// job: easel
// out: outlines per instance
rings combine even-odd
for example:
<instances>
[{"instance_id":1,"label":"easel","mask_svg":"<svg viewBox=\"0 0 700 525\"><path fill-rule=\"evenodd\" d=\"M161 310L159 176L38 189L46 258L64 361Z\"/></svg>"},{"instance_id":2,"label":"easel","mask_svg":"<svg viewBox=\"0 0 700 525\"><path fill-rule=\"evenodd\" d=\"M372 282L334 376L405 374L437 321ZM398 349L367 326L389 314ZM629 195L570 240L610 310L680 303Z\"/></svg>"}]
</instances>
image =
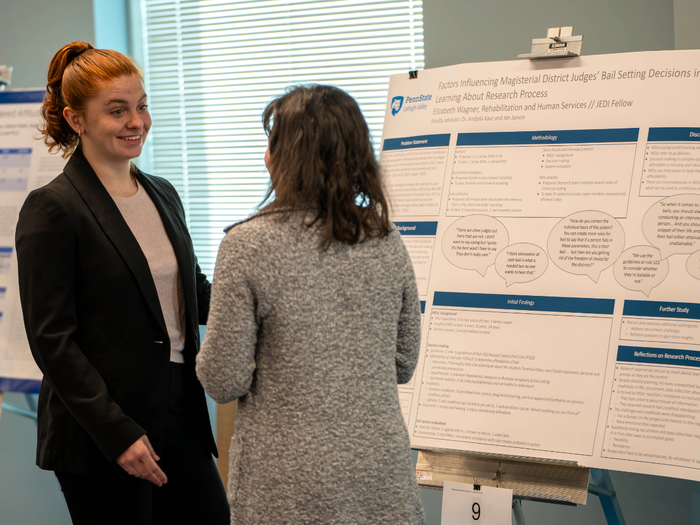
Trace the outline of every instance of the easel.
<instances>
[{"instance_id":1,"label":"easel","mask_svg":"<svg viewBox=\"0 0 700 525\"><path fill-rule=\"evenodd\" d=\"M32 419L36 421L37 417L37 394L26 393L25 396L29 409L25 409L16 405L2 401L2 396L3 392L0 392L0 403L3 409L20 415Z\"/></svg>"},{"instance_id":2,"label":"easel","mask_svg":"<svg viewBox=\"0 0 700 525\"><path fill-rule=\"evenodd\" d=\"M549 460L539 460L522 457L462 452L443 450L419 450L416 471L418 483L421 488L442 490L444 481L452 481L467 484L482 485L513 490L512 512L517 525L526 525L522 504L524 500L572 506L586 504L587 494L597 495L600 499L608 525L626 525L608 471L577 466L574 462Z\"/></svg>"},{"instance_id":3,"label":"easel","mask_svg":"<svg viewBox=\"0 0 700 525\"><path fill-rule=\"evenodd\" d=\"M441 490L445 481L509 489L513 491L512 511L518 525L526 525L522 507L522 500L545 502L573 506L586 503L588 487L589 468L579 467L573 462L548 460L537 460L525 457L440 450L419 450L416 471L419 487Z\"/></svg>"},{"instance_id":4,"label":"easel","mask_svg":"<svg viewBox=\"0 0 700 525\"><path fill-rule=\"evenodd\" d=\"M442 490L444 481L452 481L469 484L499 487L513 490L512 512L517 525L526 525L521 501L526 500L576 506L586 503L587 494L598 495L609 525L626 525L608 470L583 468L572 462L539 460L531 458L470 453L444 450L423 450L419 453L416 469L419 487ZM533 39L531 52L517 57L533 60L580 57L583 36L573 36L573 26L548 28L546 38ZM417 79L418 71L409 71L409 79Z\"/></svg>"},{"instance_id":5,"label":"easel","mask_svg":"<svg viewBox=\"0 0 700 525\"><path fill-rule=\"evenodd\" d=\"M533 39L531 53L518 55L518 58L526 58L532 60L557 58L576 57L580 56L583 36L573 36L573 26L549 28L545 39ZM598 496L607 521L609 525L625 525L625 521L615 492L609 472L605 470L592 468L589 473L593 483L588 483L587 492ZM519 503L519 514L516 510L516 500L514 499L513 507L517 525L524 525L524 517L522 517L522 502Z\"/></svg>"},{"instance_id":6,"label":"easel","mask_svg":"<svg viewBox=\"0 0 700 525\"><path fill-rule=\"evenodd\" d=\"M10 82L13 68L10 66L0 65L0 91L3 91L6 87L10 85Z\"/></svg>"},{"instance_id":7,"label":"easel","mask_svg":"<svg viewBox=\"0 0 700 525\"><path fill-rule=\"evenodd\" d=\"M34 381L0 378L0 408L34 420L36 421L37 417L38 395L38 382ZM24 393L28 408L21 407L3 400L3 394L7 392Z\"/></svg>"},{"instance_id":8,"label":"easel","mask_svg":"<svg viewBox=\"0 0 700 525\"><path fill-rule=\"evenodd\" d=\"M568 58L580 56L583 36L573 36L573 26L549 28L547 32L547 37L543 38L533 39L531 53L518 55L517 58L526 58L532 60L559 58Z\"/></svg>"},{"instance_id":9,"label":"easel","mask_svg":"<svg viewBox=\"0 0 700 525\"><path fill-rule=\"evenodd\" d=\"M625 525L625 521L610 477L609 471L602 469L591 469L591 476L593 483L589 483L588 492L598 496L606 518L608 525Z\"/></svg>"}]
</instances>

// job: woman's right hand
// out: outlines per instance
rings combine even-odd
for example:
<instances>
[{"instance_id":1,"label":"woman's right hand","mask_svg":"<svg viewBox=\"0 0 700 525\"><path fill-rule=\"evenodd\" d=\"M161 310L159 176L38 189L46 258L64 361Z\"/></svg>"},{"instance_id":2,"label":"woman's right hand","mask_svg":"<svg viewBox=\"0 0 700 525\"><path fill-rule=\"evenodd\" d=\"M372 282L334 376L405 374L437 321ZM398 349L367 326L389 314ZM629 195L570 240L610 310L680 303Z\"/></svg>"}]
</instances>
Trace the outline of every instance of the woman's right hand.
<instances>
[{"instance_id":1,"label":"woman's right hand","mask_svg":"<svg viewBox=\"0 0 700 525\"><path fill-rule=\"evenodd\" d=\"M146 435L143 435L117 458L117 463L129 474L138 478L147 480L160 487L167 482L167 477L156 463L160 459L153 449Z\"/></svg>"}]
</instances>

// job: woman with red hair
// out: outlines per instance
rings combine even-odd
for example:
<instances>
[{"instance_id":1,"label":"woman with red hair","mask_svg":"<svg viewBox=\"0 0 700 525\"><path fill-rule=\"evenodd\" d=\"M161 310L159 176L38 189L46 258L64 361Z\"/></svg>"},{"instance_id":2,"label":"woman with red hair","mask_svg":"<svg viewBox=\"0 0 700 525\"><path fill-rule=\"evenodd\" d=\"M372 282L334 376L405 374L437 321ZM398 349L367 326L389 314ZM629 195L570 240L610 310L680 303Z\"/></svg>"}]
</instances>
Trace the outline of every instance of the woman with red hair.
<instances>
[{"instance_id":1,"label":"woman with red hair","mask_svg":"<svg viewBox=\"0 0 700 525\"><path fill-rule=\"evenodd\" d=\"M195 375L195 357L199 348L199 325L207 322L211 285L197 263L179 195L167 180L141 172L131 161L140 155L151 125L142 73L131 58L115 51L98 49L84 42L72 42L58 51L50 63L41 132L48 147L70 157L62 173L46 186L30 192L20 213L16 233L20 294L30 348L43 376L39 400L37 465L56 472L74 524L229 524L229 513L225 493L211 454L216 453L203 390Z\"/></svg>"}]
</instances>

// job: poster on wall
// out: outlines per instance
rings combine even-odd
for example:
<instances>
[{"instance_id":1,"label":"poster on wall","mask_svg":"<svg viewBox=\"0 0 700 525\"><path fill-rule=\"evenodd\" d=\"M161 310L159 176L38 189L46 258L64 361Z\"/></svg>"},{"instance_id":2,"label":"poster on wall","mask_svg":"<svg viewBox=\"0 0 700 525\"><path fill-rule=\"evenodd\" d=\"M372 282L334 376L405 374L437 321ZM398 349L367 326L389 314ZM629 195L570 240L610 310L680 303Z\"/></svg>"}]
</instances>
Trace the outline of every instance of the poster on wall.
<instances>
[{"instance_id":1,"label":"poster on wall","mask_svg":"<svg viewBox=\"0 0 700 525\"><path fill-rule=\"evenodd\" d=\"M17 286L17 264L14 243L14 233L19 211L29 191L46 184L62 171L65 161L61 156L49 154L48 149L39 138L40 108L44 94L42 90L0 92L0 391L37 392L42 375L32 358L25 333Z\"/></svg>"},{"instance_id":2,"label":"poster on wall","mask_svg":"<svg viewBox=\"0 0 700 525\"><path fill-rule=\"evenodd\" d=\"M392 204L392 215L413 261L424 313L421 354L413 380L399 389L412 446L571 461L584 466L700 480L700 157L700 51L671 51L459 65L418 72L417 79L404 74L391 77L381 148L381 163Z\"/></svg>"}]
</instances>

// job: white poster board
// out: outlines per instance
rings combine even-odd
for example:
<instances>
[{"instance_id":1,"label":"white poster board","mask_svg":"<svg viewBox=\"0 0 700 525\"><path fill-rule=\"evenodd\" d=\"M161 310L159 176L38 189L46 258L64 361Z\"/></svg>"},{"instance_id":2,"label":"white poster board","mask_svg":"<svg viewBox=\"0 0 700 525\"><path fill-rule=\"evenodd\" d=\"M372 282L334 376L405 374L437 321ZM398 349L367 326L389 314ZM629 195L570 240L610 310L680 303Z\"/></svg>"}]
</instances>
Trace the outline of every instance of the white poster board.
<instances>
[{"instance_id":1,"label":"white poster board","mask_svg":"<svg viewBox=\"0 0 700 525\"><path fill-rule=\"evenodd\" d=\"M40 122L39 111L44 94L42 90L0 92L0 391L36 392L42 375L32 358L27 341L18 294L17 271L14 236L18 213L29 191L45 184L61 172L66 161L59 155L50 155L47 148L39 138L38 126Z\"/></svg>"},{"instance_id":2,"label":"white poster board","mask_svg":"<svg viewBox=\"0 0 700 525\"><path fill-rule=\"evenodd\" d=\"M381 161L396 223L414 262L424 313L421 357L411 383L400 387L400 396L413 446L573 461L584 466L700 480L700 103L700 50L607 55L565 59L466 64L418 72L416 80L405 74L392 76L383 132Z\"/></svg>"}]
</instances>

